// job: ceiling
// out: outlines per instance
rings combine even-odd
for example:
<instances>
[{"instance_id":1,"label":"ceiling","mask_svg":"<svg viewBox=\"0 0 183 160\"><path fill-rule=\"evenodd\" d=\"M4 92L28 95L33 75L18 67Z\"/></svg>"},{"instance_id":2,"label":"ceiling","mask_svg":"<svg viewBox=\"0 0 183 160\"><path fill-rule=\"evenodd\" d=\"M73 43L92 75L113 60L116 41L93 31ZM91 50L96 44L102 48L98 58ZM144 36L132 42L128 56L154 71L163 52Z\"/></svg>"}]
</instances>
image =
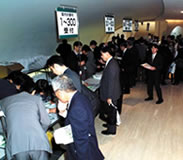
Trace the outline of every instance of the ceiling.
<instances>
[{"instance_id":1,"label":"ceiling","mask_svg":"<svg viewBox=\"0 0 183 160\"><path fill-rule=\"evenodd\" d=\"M162 17L166 19L183 19L183 14L180 13L181 10L183 10L183 0L163 0L164 4L164 9L165 7Z\"/></svg>"},{"instance_id":2,"label":"ceiling","mask_svg":"<svg viewBox=\"0 0 183 160\"><path fill-rule=\"evenodd\" d=\"M183 18L183 14L180 13L181 10L183 10L183 0L130 0L94 0L90 1L84 0L61 0L61 4L73 5L78 7L78 12L80 20L81 26L84 25L88 25L101 22L102 19L104 15L108 13L113 14L115 15L116 23L117 27L121 26L121 22L122 18L131 18L135 20L145 21L146 20L168 19L181 19Z\"/></svg>"},{"instance_id":3,"label":"ceiling","mask_svg":"<svg viewBox=\"0 0 183 160\"><path fill-rule=\"evenodd\" d=\"M19 59L25 57L32 57L36 55L49 55L54 52L57 45L56 38L56 30L54 10L62 4L63 5L76 6L78 14L79 20L79 36L76 38L87 44L91 39L95 39L98 42L102 42L106 34L104 31L104 16L107 14L112 14L115 16L115 20L116 30L122 26L122 18L132 18L133 20L146 21L150 20L171 19L183 19L183 14L180 14L180 11L183 10L183 0L43 0L33 0L29 1L21 0L2 0L0 3L0 23L1 21L0 30L0 60Z\"/></svg>"}]
</instances>

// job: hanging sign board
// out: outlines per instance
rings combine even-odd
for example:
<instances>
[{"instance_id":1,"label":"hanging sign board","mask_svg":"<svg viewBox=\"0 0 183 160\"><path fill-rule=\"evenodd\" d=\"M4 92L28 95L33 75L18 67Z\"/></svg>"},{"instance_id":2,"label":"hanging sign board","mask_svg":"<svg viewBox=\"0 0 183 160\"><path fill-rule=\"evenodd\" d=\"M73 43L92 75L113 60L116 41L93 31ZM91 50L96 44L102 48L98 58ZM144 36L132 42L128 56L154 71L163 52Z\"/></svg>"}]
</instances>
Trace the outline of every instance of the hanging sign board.
<instances>
[{"instance_id":1,"label":"hanging sign board","mask_svg":"<svg viewBox=\"0 0 183 160\"><path fill-rule=\"evenodd\" d=\"M134 31L138 32L139 28L139 25L138 20L135 20L134 23Z\"/></svg>"},{"instance_id":2,"label":"hanging sign board","mask_svg":"<svg viewBox=\"0 0 183 160\"><path fill-rule=\"evenodd\" d=\"M108 33L114 33L115 31L115 19L113 15L105 15L105 32Z\"/></svg>"},{"instance_id":3,"label":"hanging sign board","mask_svg":"<svg viewBox=\"0 0 183 160\"><path fill-rule=\"evenodd\" d=\"M79 24L77 13L77 11L76 7L62 6L55 9L57 10L55 11L56 15L56 20L57 26L56 24L57 30L57 38L60 39L73 37L77 37L78 36Z\"/></svg>"},{"instance_id":4,"label":"hanging sign board","mask_svg":"<svg viewBox=\"0 0 183 160\"><path fill-rule=\"evenodd\" d=\"M132 19L123 19L123 32L132 32Z\"/></svg>"}]
</instances>

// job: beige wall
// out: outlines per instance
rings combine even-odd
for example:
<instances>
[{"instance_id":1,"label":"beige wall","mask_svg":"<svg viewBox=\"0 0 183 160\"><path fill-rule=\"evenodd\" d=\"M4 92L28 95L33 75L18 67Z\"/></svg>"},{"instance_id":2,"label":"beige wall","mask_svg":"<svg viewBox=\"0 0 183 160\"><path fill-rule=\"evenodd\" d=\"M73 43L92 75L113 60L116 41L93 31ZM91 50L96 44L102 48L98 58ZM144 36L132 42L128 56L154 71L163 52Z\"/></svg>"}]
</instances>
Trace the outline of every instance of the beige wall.
<instances>
[{"instance_id":1,"label":"beige wall","mask_svg":"<svg viewBox=\"0 0 183 160\"><path fill-rule=\"evenodd\" d=\"M162 36L166 36L170 34L173 29L177 26L179 26L183 27L183 21L178 21L168 22L164 20L160 21L151 21L143 22L143 24L139 23L139 31L137 32L134 31L130 32L124 32L122 31L122 27L118 27L115 32L114 34L105 34L104 29L104 28L100 26L99 28L102 28L102 30L98 30L98 26L89 26L82 29L81 30L82 34L80 33L81 36L77 38L73 39L69 39L69 43L71 43L71 45L74 41L79 40L84 43L87 44L93 39L97 41L99 45L102 42L106 42L112 39L112 36L117 36L118 33L119 35L123 34L125 35L125 39L132 36L133 37L136 39L140 38L141 36L145 38L147 37L148 33L150 33L156 36L159 36L160 40ZM146 31L147 25L147 23L150 23L149 31Z\"/></svg>"},{"instance_id":2,"label":"beige wall","mask_svg":"<svg viewBox=\"0 0 183 160\"><path fill-rule=\"evenodd\" d=\"M108 36L105 36L103 40L104 41L106 42L107 41L111 40L112 36L117 36L118 33L119 35L123 34L125 35L125 39L127 39L129 37L135 37L137 39L141 37L141 36L143 37L147 37L148 33L155 34L155 22L151 21L149 21L147 22L139 23L139 31L137 32L134 31L130 32L124 32L122 31L122 27L121 27L115 31L115 33ZM147 25L147 23L150 23L149 31L146 31Z\"/></svg>"}]
</instances>

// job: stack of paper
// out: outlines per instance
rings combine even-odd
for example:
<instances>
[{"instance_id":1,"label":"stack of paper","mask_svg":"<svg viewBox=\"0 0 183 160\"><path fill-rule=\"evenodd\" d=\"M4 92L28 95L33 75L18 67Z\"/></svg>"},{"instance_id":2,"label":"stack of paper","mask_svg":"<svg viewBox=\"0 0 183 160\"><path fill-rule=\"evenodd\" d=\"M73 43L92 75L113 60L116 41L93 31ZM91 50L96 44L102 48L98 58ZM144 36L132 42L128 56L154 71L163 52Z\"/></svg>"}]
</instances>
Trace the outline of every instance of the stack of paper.
<instances>
[{"instance_id":1,"label":"stack of paper","mask_svg":"<svg viewBox=\"0 0 183 160\"><path fill-rule=\"evenodd\" d=\"M140 65L147 69L151 69L152 67L150 64L146 63Z\"/></svg>"},{"instance_id":2,"label":"stack of paper","mask_svg":"<svg viewBox=\"0 0 183 160\"><path fill-rule=\"evenodd\" d=\"M69 144L74 142L73 137L71 126L72 125L68 125L64 127L62 127L54 131L54 136L56 144Z\"/></svg>"}]
</instances>

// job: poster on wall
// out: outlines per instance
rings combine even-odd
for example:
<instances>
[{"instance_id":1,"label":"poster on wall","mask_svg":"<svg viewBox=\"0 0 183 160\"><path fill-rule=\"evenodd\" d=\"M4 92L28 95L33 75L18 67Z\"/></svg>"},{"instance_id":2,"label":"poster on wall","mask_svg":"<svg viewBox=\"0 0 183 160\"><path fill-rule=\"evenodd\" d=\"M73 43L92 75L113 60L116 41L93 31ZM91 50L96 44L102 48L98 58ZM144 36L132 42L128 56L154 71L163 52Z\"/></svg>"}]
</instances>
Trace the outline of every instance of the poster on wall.
<instances>
[{"instance_id":1,"label":"poster on wall","mask_svg":"<svg viewBox=\"0 0 183 160\"><path fill-rule=\"evenodd\" d=\"M113 33L115 32L115 19L113 15L105 15L104 22L105 20L105 33L110 33L108 34Z\"/></svg>"},{"instance_id":2,"label":"poster on wall","mask_svg":"<svg viewBox=\"0 0 183 160\"><path fill-rule=\"evenodd\" d=\"M79 28L79 23L77 13L77 9L76 7L68 6L61 6L57 8L56 8L55 12L56 18L57 37L58 40L61 39L65 38L76 37L78 36Z\"/></svg>"},{"instance_id":3,"label":"poster on wall","mask_svg":"<svg viewBox=\"0 0 183 160\"><path fill-rule=\"evenodd\" d=\"M123 21L123 32L132 32L132 23L133 23L132 19L128 19L124 18Z\"/></svg>"},{"instance_id":4,"label":"poster on wall","mask_svg":"<svg viewBox=\"0 0 183 160\"><path fill-rule=\"evenodd\" d=\"M138 20L135 20L134 23L134 31L138 32L139 30L139 24Z\"/></svg>"}]
</instances>

